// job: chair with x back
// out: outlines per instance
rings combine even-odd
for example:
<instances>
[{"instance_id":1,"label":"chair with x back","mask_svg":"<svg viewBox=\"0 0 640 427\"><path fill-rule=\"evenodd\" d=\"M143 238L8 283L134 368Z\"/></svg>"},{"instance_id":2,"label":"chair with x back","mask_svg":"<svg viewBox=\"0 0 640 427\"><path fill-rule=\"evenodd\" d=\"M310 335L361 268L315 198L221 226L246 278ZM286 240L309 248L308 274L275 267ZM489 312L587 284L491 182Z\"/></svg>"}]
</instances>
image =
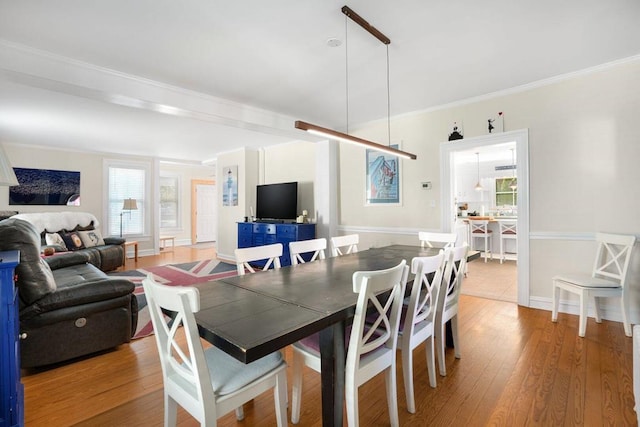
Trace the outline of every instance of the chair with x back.
<instances>
[{"instance_id":1,"label":"chair with x back","mask_svg":"<svg viewBox=\"0 0 640 427\"><path fill-rule=\"evenodd\" d=\"M601 316L599 304L599 297L613 297L620 298L624 328L626 336L632 336L632 331L629 319L629 291L627 282L629 266L633 247L637 238L632 235L622 235L603 233L596 233L596 239L598 246L595 262L591 274L569 274L557 275L553 277L553 298L552 321L556 323L558 314L560 291L565 290L579 295L580 301L579 336L584 338L586 331L588 301L592 298L594 305L595 318L597 323L601 323Z\"/></svg>"},{"instance_id":2,"label":"chair with x back","mask_svg":"<svg viewBox=\"0 0 640 427\"><path fill-rule=\"evenodd\" d=\"M484 261L486 264L488 253L493 260L492 241L492 231L489 227L489 220L469 220L471 227L471 245L475 248L474 242L475 238L480 238L484 240L484 249L483 253Z\"/></svg>"},{"instance_id":3,"label":"chair with x back","mask_svg":"<svg viewBox=\"0 0 640 427\"><path fill-rule=\"evenodd\" d=\"M253 247L235 249L235 255L238 275L245 275L245 268L252 273L256 273L253 267L250 263L256 261L265 260L265 264L262 270L265 271L272 265L275 270L281 268L280 256L283 254L283 245L280 243Z\"/></svg>"},{"instance_id":4,"label":"chair with x back","mask_svg":"<svg viewBox=\"0 0 640 427\"><path fill-rule=\"evenodd\" d=\"M358 294L354 318L350 333L345 333L349 338L345 370L345 397L348 426L358 426L358 387L381 372L385 372L385 377L389 415L392 426L399 426L397 404L396 373L396 353L400 315L409 268L404 260L396 266L389 269L376 271L357 271L352 276L353 292ZM293 344L293 351L292 423L297 424L299 420L301 401L303 364L320 373L319 334L315 334ZM391 290L386 299L375 296L386 290ZM371 326L367 325L364 318L374 321Z\"/></svg>"},{"instance_id":5,"label":"chair with x back","mask_svg":"<svg viewBox=\"0 0 640 427\"><path fill-rule=\"evenodd\" d=\"M435 319L438 296L442 280L445 256L449 257L449 249L446 253L441 250L439 254L435 256L413 258L411 269L415 276L412 287L408 305L404 306L399 331L399 347L402 351L402 360L404 384L408 411L415 414L415 403L413 377L413 350L419 345L424 342L426 346L426 357L430 386L436 388L436 379L434 345Z\"/></svg>"},{"instance_id":6,"label":"chair with x back","mask_svg":"<svg viewBox=\"0 0 640 427\"><path fill-rule=\"evenodd\" d=\"M327 246L327 242L325 238L314 239L290 242L289 247L291 261L291 265L295 266L295 265L306 262L302 255L309 253L313 253L309 261L314 261L317 259L325 259L325 251Z\"/></svg>"},{"instance_id":7,"label":"chair with x back","mask_svg":"<svg viewBox=\"0 0 640 427\"><path fill-rule=\"evenodd\" d=\"M333 257L345 255L358 252L359 234L350 234L352 235L335 236L331 238L331 243L332 255Z\"/></svg>"},{"instance_id":8,"label":"chair with x back","mask_svg":"<svg viewBox=\"0 0 640 427\"><path fill-rule=\"evenodd\" d=\"M287 426L287 401L286 364L281 353L276 352L246 365L213 346L204 351L199 335L194 313L199 311L200 304L198 288L161 285L156 283L150 275L142 281L154 330L163 373L164 393L165 426L175 426L177 419L177 406L180 405L204 426L215 426L218 418L235 409L237 418L243 419L242 405L270 389L274 390L275 410L278 427ZM164 315L163 309L176 314L172 319Z\"/></svg>"},{"instance_id":9,"label":"chair with x back","mask_svg":"<svg viewBox=\"0 0 640 427\"><path fill-rule=\"evenodd\" d=\"M458 330L458 309L459 297L467 261L468 249L468 244L463 244L465 245L449 249L449 257L445 261L445 266L441 288L438 297L438 301L436 313L435 330L436 352L438 357L440 376L446 376L445 350L446 345L445 332L445 325L450 320L455 356L458 360L461 356L460 347L460 342Z\"/></svg>"},{"instance_id":10,"label":"chair with x back","mask_svg":"<svg viewBox=\"0 0 640 427\"><path fill-rule=\"evenodd\" d=\"M499 220L500 238L500 263L502 264L505 259L505 246L506 240L512 240L517 242L517 220Z\"/></svg>"},{"instance_id":11,"label":"chair with x back","mask_svg":"<svg viewBox=\"0 0 640 427\"><path fill-rule=\"evenodd\" d=\"M455 245L457 238L457 233L448 233L426 232L419 232L418 235L422 247L437 248L447 248L452 247Z\"/></svg>"}]
</instances>

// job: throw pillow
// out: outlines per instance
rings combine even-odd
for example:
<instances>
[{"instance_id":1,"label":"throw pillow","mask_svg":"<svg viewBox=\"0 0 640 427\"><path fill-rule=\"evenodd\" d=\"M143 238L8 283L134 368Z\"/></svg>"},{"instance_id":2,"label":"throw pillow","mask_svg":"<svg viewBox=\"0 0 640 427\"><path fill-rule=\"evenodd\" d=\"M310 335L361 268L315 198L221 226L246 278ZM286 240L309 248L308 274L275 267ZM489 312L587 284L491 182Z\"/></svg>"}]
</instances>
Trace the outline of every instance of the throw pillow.
<instances>
[{"instance_id":1,"label":"throw pillow","mask_svg":"<svg viewBox=\"0 0 640 427\"><path fill-rule=\"evenodd\" d=\"M104 240L99 230L92 230L88 231L79 231L77 232L80 236L83 243L85 247L92 247L105 244Z\"/></svg>"},{"instance_id":2,"label":"throw pillow","mask_svg":"<svg viewBox=\"0 0 640 427\"><path fill-rule=\"evenodd\" d=\"M46 233L45 236L45 240L47 245L54 246L59 246L64 248L64 250L67 250L66 245L64 240L59 233Z\"/></svg>"},{"instance_id":3,"label":"throw pillow","mask_svg":"<svg viewBox=\"0 0 640 427\"><path fill-rule=\"evenodd\" d=\"M80 236L78 232L66 232L61 234L67 248L73 251L78 250L84 248L84 245Z\"/></svg>"}]
</instances>

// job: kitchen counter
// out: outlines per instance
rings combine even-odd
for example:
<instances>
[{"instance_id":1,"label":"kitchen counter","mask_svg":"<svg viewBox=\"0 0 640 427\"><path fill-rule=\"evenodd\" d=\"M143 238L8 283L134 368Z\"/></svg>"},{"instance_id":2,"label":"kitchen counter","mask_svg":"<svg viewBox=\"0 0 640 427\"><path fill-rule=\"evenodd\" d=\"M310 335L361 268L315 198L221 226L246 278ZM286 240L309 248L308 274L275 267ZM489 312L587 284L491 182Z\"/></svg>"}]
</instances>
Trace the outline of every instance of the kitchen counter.
<instances>
[{"instance_id":1,"label":"kitchen counter","mask_svg":"<svg viewBox=\"0 0 640 427\"><path fill-rule=\"evenodd\" d=\"M509 220L517 220L517 216L469 216L467 217L458 217L459 219L464 220L486 220L490 221Z\"/></svg>"}]
</instances>

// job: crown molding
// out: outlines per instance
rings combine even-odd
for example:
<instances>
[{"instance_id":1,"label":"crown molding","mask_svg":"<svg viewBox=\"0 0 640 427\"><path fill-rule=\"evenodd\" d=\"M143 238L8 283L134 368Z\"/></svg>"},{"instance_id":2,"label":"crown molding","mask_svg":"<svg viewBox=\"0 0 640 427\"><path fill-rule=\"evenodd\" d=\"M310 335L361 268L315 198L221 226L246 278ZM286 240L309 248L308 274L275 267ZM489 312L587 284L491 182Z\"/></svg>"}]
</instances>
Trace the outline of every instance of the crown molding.
<instances>
[{"instance_id":1,"label":"crown molding","mask_svg":"<svg viewBox=\"0 0 640 427\"><path fill-rule=\"evenodd\" d=\"M126 107L141 109L152 112L200 120L226 126L289 138L293 140L312 140L293 128L294 118L267 110L217 97L199 92L106 68L42 50L0 39L0 78L19 84Z\"/></svg>"}]
</instances>

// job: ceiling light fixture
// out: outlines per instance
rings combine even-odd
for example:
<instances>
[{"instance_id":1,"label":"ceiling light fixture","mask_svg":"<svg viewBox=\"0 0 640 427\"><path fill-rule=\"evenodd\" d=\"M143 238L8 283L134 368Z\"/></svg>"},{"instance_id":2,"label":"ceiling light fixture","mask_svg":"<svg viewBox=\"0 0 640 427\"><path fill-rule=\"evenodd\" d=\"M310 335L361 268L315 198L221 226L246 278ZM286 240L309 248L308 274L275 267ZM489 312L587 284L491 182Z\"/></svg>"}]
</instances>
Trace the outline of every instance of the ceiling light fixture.
<instances>
[{"instance_id":1,"label":"ceiling light fixture","mask_svg":"<svg viewBox=\"0 0 640 427\"><path fill-rule=\"evenodd\" d=\"M479 152L476 152L477 160L477 176L478 180L476 185L475 188L476 191L482 191L483 189L483 188L480 182L479 169Z\"/></svg>"},{"instance_id":2,"label":"ceiling light fixture","mask_svg":"<svg viewBox=\"0 0 640 427\"><path fill-rule=\"evenodd\" d=\"M417 159L416 155L411 153L392 148L390 142L390 131L389 74L389 63L388 46L391 40L370 24L347 6L343 6L341 10L344 15L355 22L368 32L387 46L387 95L388 127L389 141L387 146L381 144L356 137L340 132L302 121L295 121L295 128L309 132L318 135L354 144L400 157L408 159ZM348 69L347 71L347 131L348 133ZM344 45L347 47L348 43Z\"/></svg>"}]
</instances>

